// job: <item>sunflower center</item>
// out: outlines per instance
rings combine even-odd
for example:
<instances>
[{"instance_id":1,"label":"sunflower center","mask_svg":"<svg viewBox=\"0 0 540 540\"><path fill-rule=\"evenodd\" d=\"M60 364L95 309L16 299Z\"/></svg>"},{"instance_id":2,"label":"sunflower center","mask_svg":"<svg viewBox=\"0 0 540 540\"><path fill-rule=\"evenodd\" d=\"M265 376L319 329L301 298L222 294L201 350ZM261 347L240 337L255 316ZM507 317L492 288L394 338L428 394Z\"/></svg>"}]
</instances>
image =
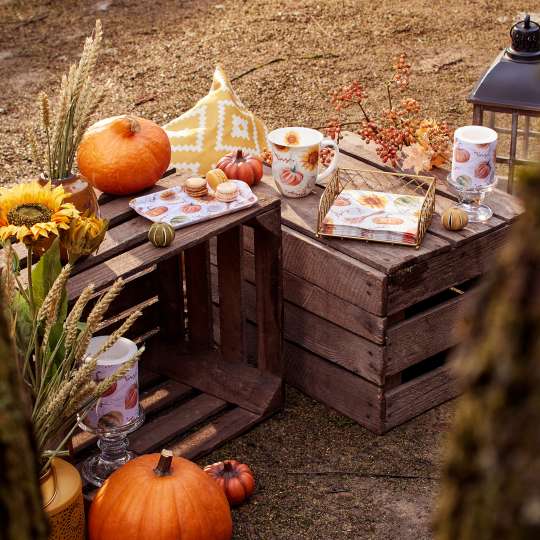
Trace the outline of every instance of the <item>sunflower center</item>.
<instances>
[{"instance_id":1,"label":"sunflower center","mask_svg":"<svg viewBox=\"0 0 540 540\"><path fill-rule=\"evenodd\" d=\"M52 216L52 211L44 205L37 203L25 203L12 208L8 213L8 223L18 226L25 226L29 228L38 223L49 222Z\"/></svg>"}]
</instances>

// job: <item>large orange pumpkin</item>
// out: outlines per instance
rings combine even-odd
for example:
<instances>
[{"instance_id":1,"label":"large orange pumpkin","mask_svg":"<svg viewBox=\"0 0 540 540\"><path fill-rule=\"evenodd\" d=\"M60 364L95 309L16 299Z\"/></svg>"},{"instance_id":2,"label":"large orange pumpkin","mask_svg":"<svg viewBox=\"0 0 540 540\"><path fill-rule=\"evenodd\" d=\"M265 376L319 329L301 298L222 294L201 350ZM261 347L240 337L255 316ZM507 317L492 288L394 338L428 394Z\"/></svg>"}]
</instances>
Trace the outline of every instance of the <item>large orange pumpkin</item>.
<instances>
[{"instance_id":1,"label":"large orange pumpkin","mask_svg":"<svg viewBox=\"0 0 540 540\"><path fill-rule=\"evenodd\" d=\"M171 149L169 140L164 130L152 121L132 116L116 116L98 122L89 128L83 137L77 152L77 159L79 171L93 186L103 192L118 195L125 195L135 193L153 186L168 168L171 157Z\"/></svg>"},{"instance_id":2,"label":"large orange pumpkin","mask_svg":"<svg viewBox=\"0 0 540 540\"><path fill-rule=\"evenodd\" d=\"M244 181L250 186L257 184L261 179L263 175L263 168L262 161L257 157L246 154L240 149L228 154L221 158L217 165L218 168L224 171L228 179L234 179Z\"/></svg>"},{"instance_id":3,"label":"large orange pumpkin","mask_svg":"<svg viewBox=\"0 0 540 540\"><path fill-rule=\"evenodd\" d=\"M162 454L149 454L134 459L113 473L106 481L96 495L90 509L88 526L89 540L230 540L232 536L232 521L228 502L221 488L197 465L185 459L172 456L172 452L163 449Z\"/></svg>"}]
</instances>

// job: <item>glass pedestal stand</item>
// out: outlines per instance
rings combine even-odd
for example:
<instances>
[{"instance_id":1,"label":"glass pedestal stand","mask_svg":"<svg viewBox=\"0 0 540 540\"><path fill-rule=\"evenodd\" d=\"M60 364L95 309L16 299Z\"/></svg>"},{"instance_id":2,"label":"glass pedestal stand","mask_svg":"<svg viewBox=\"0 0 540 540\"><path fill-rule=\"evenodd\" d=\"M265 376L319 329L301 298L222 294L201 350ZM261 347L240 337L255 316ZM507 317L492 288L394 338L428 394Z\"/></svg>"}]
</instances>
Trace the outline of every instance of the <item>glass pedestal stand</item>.
<instances>
[{"instance_id":1,"label":"glass pedestal stand","mask_svg":"<svg viewBox=\"0 0 540 540\"><path fill-rule=\"evenodd\" d=\"M484 202L485 196L497 185L494 183L488 187L471 190L465 189L457 183L452 180L451 174L448 174L447 182L450 187L458 196L458 203L456 207L466 211L469 223L484 222L488 220L492 217L493 213L492 209L486 204Z\"/></svg>"},{"instance_id":2,"label":"glass pedestal stand","mask_svg":"<svg viewBox=\"0 0 540 540\"><path fill-rule=\"evenodd\" d=\"M85 424L83 420L79 420L79 427L83 430L99 437L97 444L100 450L99 454L90 457L85 460L82 466L81 473L83 478L88 482L95 486L100 487L109 476L117 469L135 457L134 453L128 450L129 444L127 436L132 432L136 430L144 423L145 417L143 408L139 405L139 415L131 422L125 425L116 427L95 427Z\"/></svg>"}]
</instances>

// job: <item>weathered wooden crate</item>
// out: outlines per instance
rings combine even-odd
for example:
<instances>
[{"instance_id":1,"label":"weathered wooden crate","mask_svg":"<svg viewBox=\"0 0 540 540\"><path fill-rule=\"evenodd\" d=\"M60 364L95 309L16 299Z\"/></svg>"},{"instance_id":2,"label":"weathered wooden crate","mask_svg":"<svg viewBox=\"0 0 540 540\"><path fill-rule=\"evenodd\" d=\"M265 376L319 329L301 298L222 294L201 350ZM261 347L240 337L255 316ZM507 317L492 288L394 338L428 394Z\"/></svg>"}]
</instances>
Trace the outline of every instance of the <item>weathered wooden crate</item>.
<instances>
[{"instance_id":1,"label":"weathered wooden crate","mask_svg":"<svg viewBox=\"0 0 540 540\"><path fill-rule=\"evenodd\" d=\"M119 276L126 280L125 288L113 304L98 334L108 334L121 325L134 306L145 309L127 337L147 345L140 362L141 402L146 412L146 423L130 436L131 449L140 454L158 450L165 445L180 455L192 459L209 452L222 443L244 432L281 408L284 397L284 367L282 345L282 275L280 213L280 200L275 197L264 197L252 208L177 231L171 247L156 249L147 241L148 221L136 215L129 209L126 198L108 199L101 197L101 213L111 221L110 228L98 254L77 265L68 285L69 301L74 301L89 282L96 285L96 298ZM243 266L242 230L251 230L254 240L254 282L256 301L254 316L257 322L256 351L251 364L247 362L245 305L242 300ZM73 439L73 450L76 461L82 460L90 451L95 451L95 438L88 433L78 433ZM161 190L181 183L185 177L174 175L161 180L154 190ZM210 273L210 240L217 246L217 272ZM213 310L211 296L213 286L220 299L220 309Z\"/></svg>"},{"instance_id":2,"label":"weathered wooden crate","mask_svg":"<svg viewBox=\"0 0 540 540\"><path fill-rule=\"evenodd\" d=\"M437 180L436 213L429 231L419 249L392 245L316 237L317 207L324 186L317 187L314 194L302 199L282 199L282 220L285 315L284 332L288 382L318 400L345 414L377 433L382 433L455 396L457 391L446 361L446 352L456 344L455 326L464 306L475 293L474 284L487 269L494 251L503 243L511 223L521 211L517 201L503 192L496 192L489 197L496 214L487 224L471 224L461 232L449 232L441 226L440 213L456 202L441 179ZM348 135L343 142L342 166L348 168L383 168L367 150L358 136ZM253 321L253 243L249 230L245 236L248 317ZM259 195L277 195L272 178L266 177L256 190Z\"/></svg>"}]
</instances>

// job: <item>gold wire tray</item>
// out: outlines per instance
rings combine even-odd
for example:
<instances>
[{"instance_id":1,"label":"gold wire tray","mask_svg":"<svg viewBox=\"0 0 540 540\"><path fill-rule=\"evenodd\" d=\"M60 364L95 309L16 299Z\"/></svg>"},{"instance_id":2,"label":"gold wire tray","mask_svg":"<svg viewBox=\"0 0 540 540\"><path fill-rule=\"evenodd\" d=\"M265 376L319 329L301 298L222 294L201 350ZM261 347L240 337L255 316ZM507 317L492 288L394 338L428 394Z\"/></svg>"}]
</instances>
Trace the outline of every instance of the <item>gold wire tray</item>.
<instances>
[{"instance_id":1,"label":"gold wire tray","mask_svg":"<svg viewBox=\"0 0 540 540\"><path fill-rule=\"evenodd\" d=\"M431 222L435 207L435 179L428 176L413 175L362 169L352 169L338 168L326 186L319 203L317 226L317 236L322 236L344 238L351 238L371 242L380 242L419 248ZM323 232L323 221L336 199L345 188L384 192L393 194L422 196L424 198L419 218L416 239L416 244L403 242L360 238L353 236L346 236Z\"/></svg>"}]
</instances>

